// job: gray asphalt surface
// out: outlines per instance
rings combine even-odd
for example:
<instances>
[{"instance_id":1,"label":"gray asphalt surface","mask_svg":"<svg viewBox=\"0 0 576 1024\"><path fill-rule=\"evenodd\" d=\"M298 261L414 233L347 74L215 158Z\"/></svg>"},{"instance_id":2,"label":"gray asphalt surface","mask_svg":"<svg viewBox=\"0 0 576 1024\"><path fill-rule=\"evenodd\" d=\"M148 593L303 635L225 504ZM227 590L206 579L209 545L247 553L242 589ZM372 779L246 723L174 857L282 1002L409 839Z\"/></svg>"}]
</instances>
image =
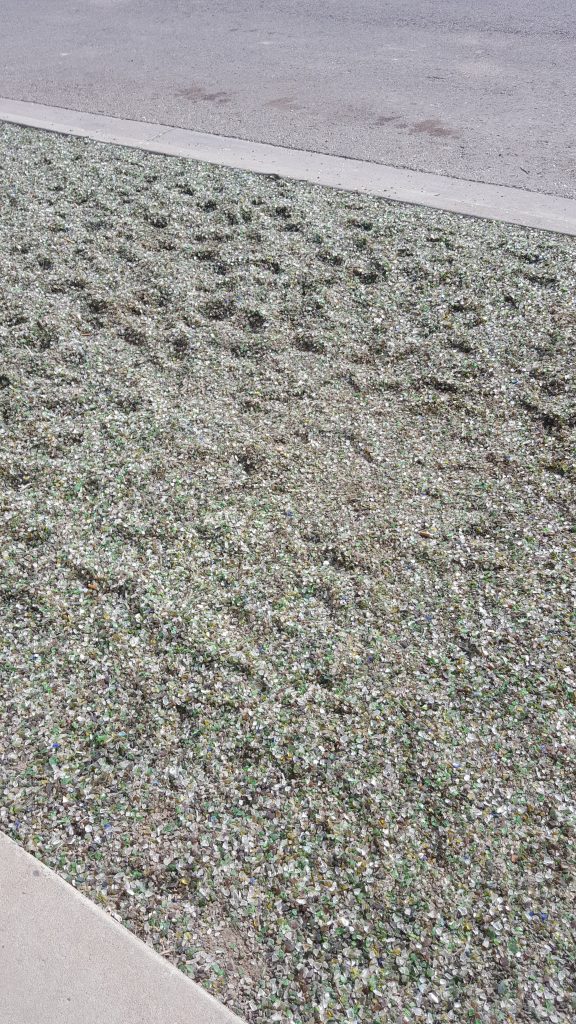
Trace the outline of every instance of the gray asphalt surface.
<instances>
[{"instance_id":1,"label":"gray asphalt surface","mask_svg":"<svg viewBox=\"0 0 576 1024\"><path fill-rule=\"evenodd\" d=\"M0 7L0 95L143 120L148 120L250 139L576 197L576 5L574 0L279 0L2 0Z\"/></svg>"}]
</instances>

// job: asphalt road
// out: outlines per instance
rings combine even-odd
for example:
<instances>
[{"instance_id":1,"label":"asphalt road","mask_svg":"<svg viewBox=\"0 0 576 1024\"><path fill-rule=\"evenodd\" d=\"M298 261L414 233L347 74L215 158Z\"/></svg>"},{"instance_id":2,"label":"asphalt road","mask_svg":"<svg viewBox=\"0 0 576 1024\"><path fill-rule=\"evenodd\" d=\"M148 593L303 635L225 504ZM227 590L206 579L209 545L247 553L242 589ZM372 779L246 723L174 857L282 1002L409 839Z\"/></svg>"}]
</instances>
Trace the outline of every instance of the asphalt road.
<instances>
[{"instance_id":1,"label":"asphalt road","mask_svg":"<svg viewBox=\"0 0 576 1024\"><path fill-rule=\"evenodd\" d=\"M572 0L206 0L0 0L0 95L273 143L576 197L576 3Z\"/></svg>"}]
</instances>

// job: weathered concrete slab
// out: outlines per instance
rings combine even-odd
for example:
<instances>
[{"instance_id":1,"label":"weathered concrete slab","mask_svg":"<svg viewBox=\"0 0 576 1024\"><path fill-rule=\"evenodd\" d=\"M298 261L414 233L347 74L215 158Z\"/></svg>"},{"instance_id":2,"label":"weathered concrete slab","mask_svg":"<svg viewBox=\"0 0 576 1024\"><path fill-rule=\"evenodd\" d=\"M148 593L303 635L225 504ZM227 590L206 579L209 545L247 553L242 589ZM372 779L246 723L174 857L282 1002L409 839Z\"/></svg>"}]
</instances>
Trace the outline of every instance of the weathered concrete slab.
<instances>
[{"instance_id":1,"label":"weathered concrete slab","mask_svg":"<svg viewBox=\"0 0 576 1024\"><path fill-rule=\"evenodd\" d=\"M574 93L576 85L576 6L573 0L475 0L328 0L193 0L2 0L0 26L0 96L170 125L281 146L576 198Z\"/></svg>"},{"instance_id":2,"label":"weathered concrete slab","mask_svg":"<svg viewBox=\"0 0 576 1024\"><path fill-rule=\"evenodd\" d=\"M510 187L489 184L387 166L380 164L254 142L151 123L134 121L14 100L0 98L0 120L137 148L158 153L190 158L261 173L271 173L340 189L367 193L389 199L576 236L576 200Z\"/></svg>"},{"instance_id":3,"label":"weathered concrete slab","mask_svg":"<svg viewBox=\"0 0 576 1024\"><path fill-rule=\"evenodd\" d=\"M147 946L55 874L0 833L0 1021L4 1024L184 1024L242 1024L239 1019Z\"/></svg>"}]
</instances>

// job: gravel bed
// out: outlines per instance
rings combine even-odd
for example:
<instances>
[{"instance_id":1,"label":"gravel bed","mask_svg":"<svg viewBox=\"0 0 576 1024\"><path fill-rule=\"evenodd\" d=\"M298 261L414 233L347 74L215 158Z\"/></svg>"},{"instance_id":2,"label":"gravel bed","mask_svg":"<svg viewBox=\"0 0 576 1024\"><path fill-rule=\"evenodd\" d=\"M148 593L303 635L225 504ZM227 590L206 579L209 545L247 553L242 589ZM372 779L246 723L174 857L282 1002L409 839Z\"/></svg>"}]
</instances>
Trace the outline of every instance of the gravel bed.
<instances>
[{"instance_id":1,"label":"gravel bed","mask_svg":"<svg viewBox=\"0 0 576 1024\"><path fill-rule=\"evenodd\" d=\"M576 244L571 239L4 125L0 127L0 476L1 489L0 826L250 1022L567 1022L575 1019L575 675L574 651Z\"/></svg>"}]
</instances>

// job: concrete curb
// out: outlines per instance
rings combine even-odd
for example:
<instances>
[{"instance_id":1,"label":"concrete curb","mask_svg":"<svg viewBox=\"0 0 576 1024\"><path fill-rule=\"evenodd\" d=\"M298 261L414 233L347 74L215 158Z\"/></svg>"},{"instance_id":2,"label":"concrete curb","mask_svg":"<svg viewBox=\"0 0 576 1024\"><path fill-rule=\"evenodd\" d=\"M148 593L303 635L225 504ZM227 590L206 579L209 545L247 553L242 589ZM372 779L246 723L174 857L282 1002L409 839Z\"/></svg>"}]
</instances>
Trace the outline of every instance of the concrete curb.
<instances>
[{"instance_id":1,"label":"concrete curb","mask_svg":"<svg viewBox=\"0 0 576 1024\"><path fill-rule=\"evenodd\" d=\"M50 870L0 832L0 1021L4 1024L109 1024L242 1024L240 1019Z\"/></svg>"},{"instance_id":2,"label":"concrete curb","mask_svg":"<svg viewBox=\"0 0 576 1024\"><path fill-rule=\"evenodd\" d=\"M156 153L185 157L260 173L270 173L335 188L371 194L392 200L576 236L576 200L509 187L470 181L387 166L369 162L286 148L162 125L128 120L0 97L0 120L137 148Z\"/></svg>"}]
</instances>

